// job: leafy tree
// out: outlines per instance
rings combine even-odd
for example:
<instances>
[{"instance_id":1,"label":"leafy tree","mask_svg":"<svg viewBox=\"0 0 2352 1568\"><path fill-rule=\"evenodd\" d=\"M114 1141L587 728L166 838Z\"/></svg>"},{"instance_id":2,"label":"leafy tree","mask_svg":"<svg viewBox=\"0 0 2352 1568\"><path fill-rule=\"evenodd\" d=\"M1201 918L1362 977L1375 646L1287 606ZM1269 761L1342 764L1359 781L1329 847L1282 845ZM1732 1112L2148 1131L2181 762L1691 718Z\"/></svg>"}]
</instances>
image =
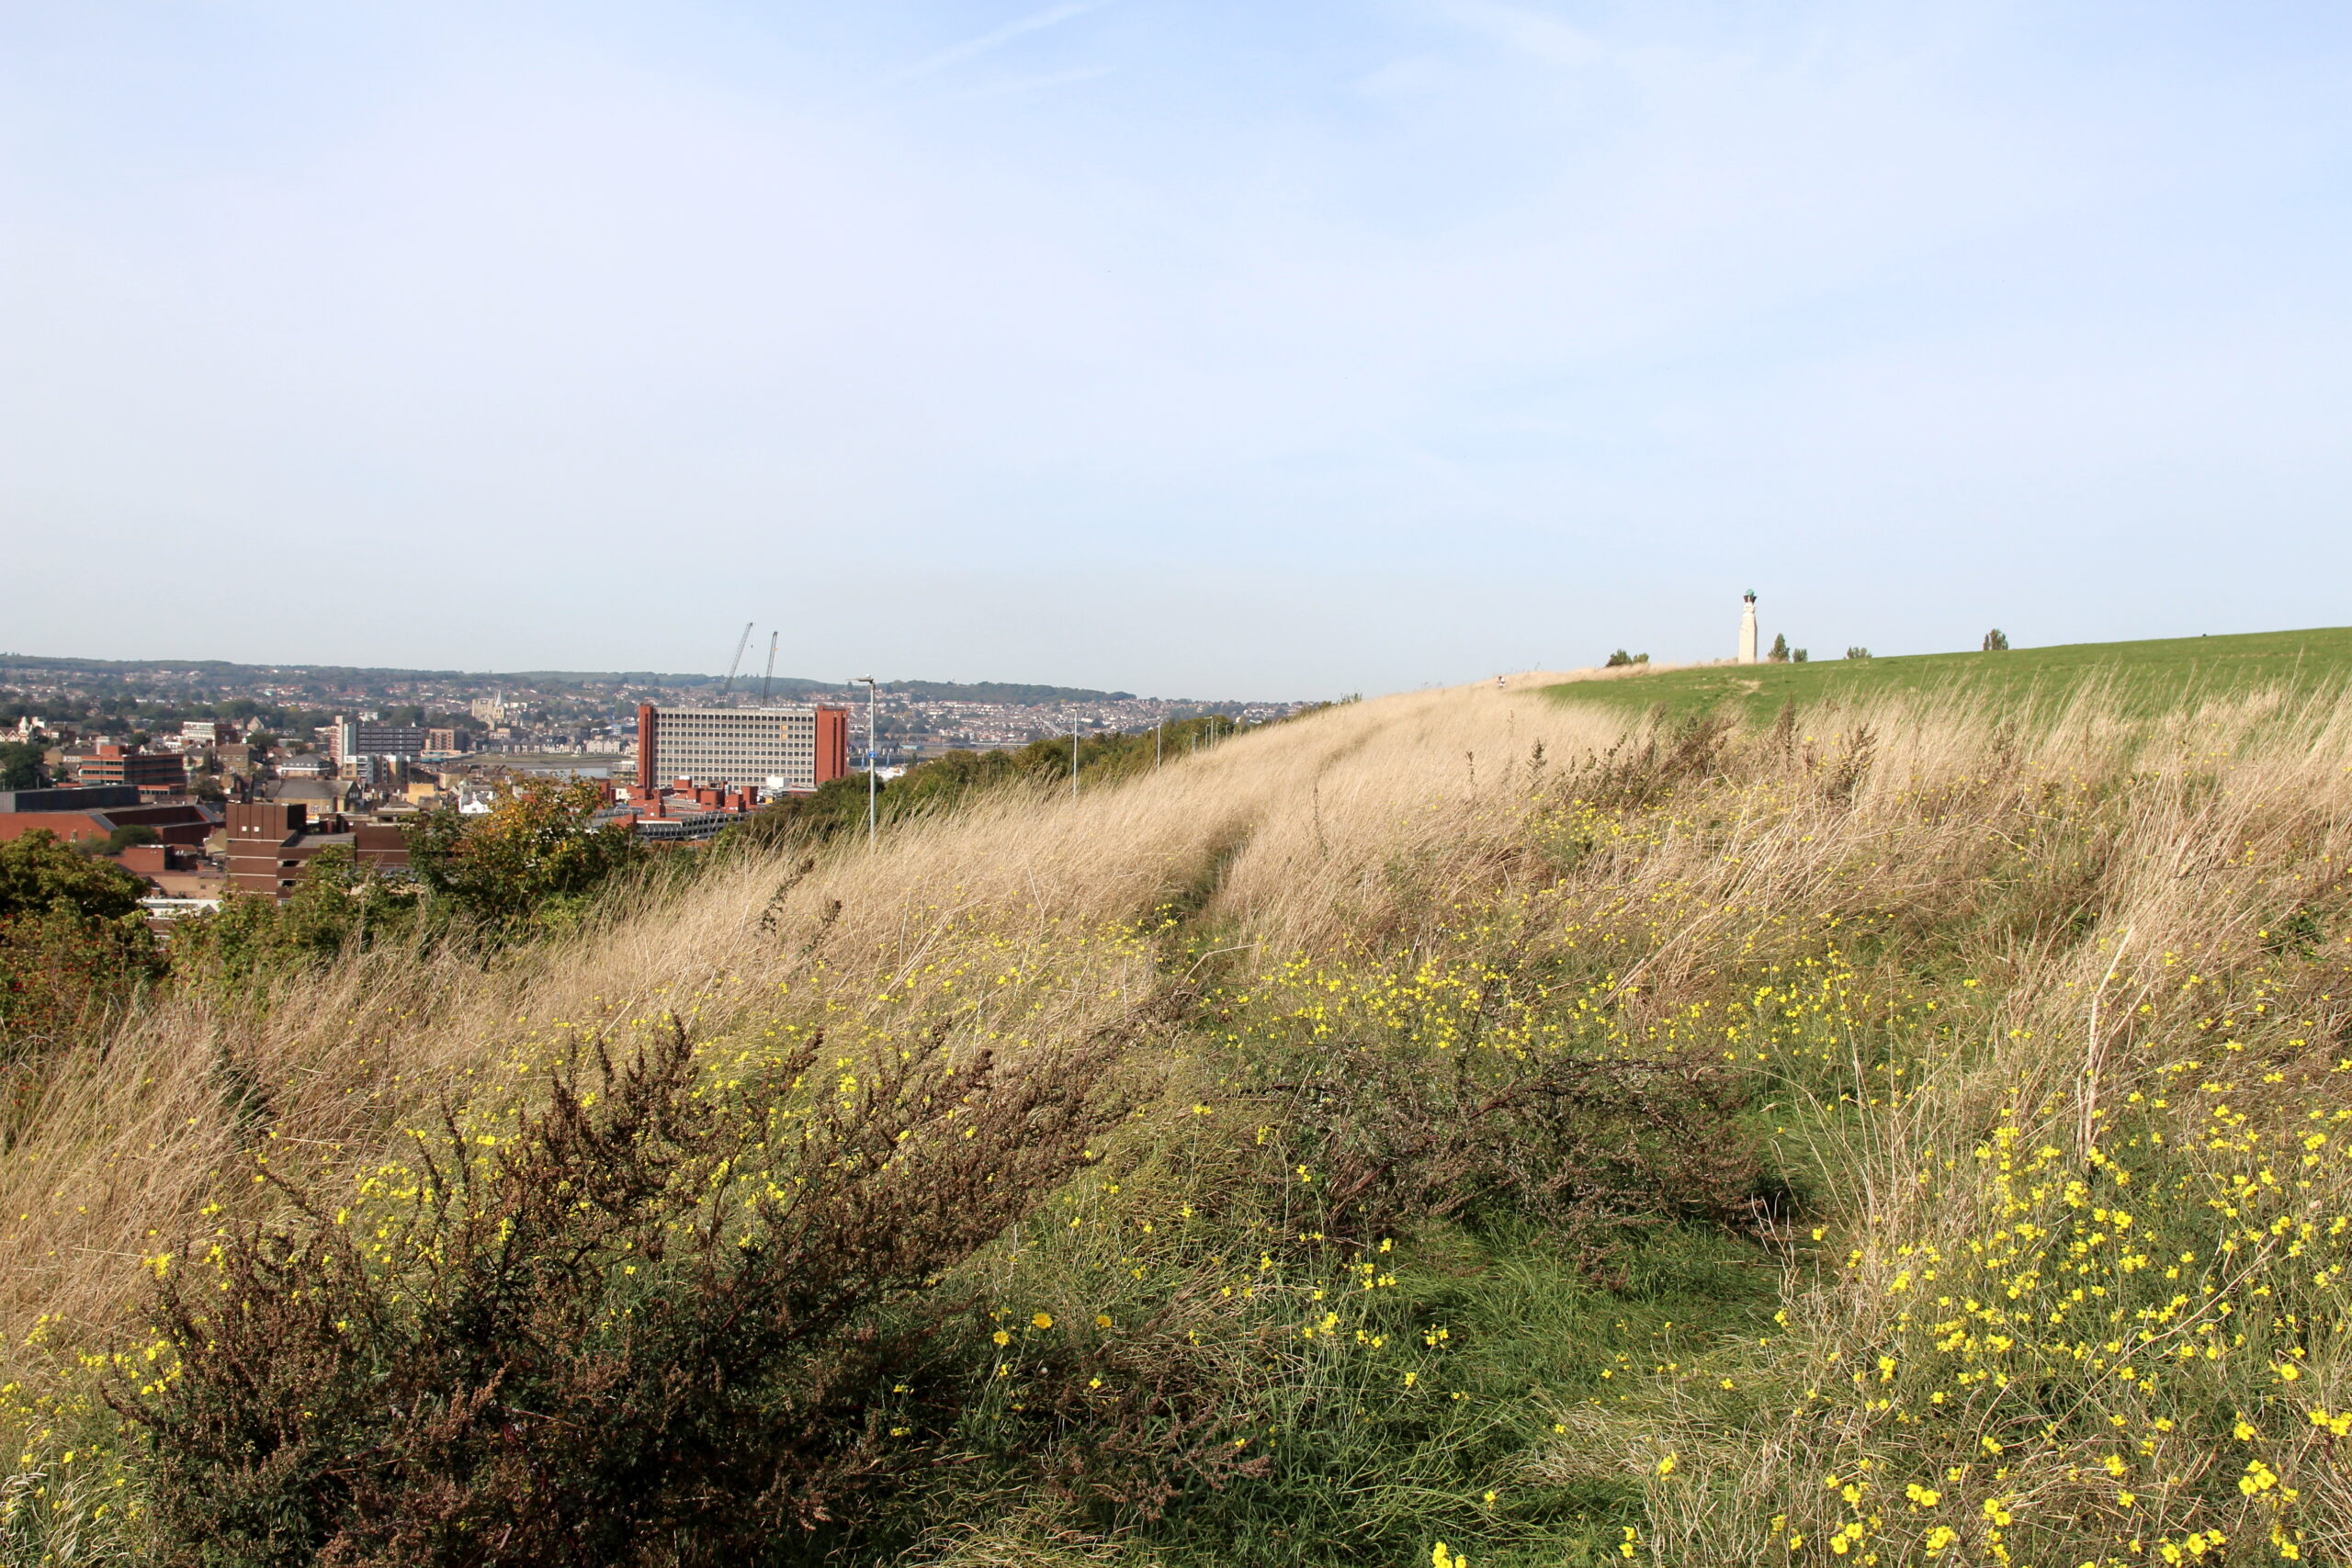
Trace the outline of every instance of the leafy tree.
<instances>
[{"instance_id":1,"label":"leafy tree","mask_svg":"<svg viewBox=\"0 0 2352 1568\"><path fill-rule=\"evenodd\" d=\"M85 854L103 856L119 855L124 850L132 846L161 842L161 835L153 827L144 824L122 824L114 828L104 840L85 840L77 846Z\"/></svg>"},{"instance_id":2,"label":"leafy tree","mask_svg":"<svg viewBox=\"0 0 2352 1568\"><path fill-rule=\"evenodd\" d=\"M104 921L136 916L144 889L141 881L119 866L85 857L48 829L37 829L0 846L0 921L54 912L82 920Z\"/></svg>"},{"instance_id":3,"label":"leafy tree","mask_svg":"<svg viewBox=\"0 0 2352 1568\"><path fill-rule=\"evenodd\" d=\"M1869 660L1872 656L1866 646L1854 645L1848 648L1844 657L1850 660Z\"/></svg>"},{"instance_id":4,"label":"leafy tree","mask_svg":"<svg viewBox=\"0 0 2352 1568\"><path fill-rule=\"evenodd\" d=\"M1998 628L1995 628L1987 633L1983 640L1981 651L2000 651L2007 650L2010 648L2009 640L2005 633Z\"/></svg>"},{"instance_id":5,"label":"leafy tree","mask_svg":"<svg viewBox=\"0 0 2352 1568\"><path fill-rule=\"evenodd\" d=\"M22 741L0 741L0 789L27 789L39 787L43 782L43 751L38 745Z\"/></svg>"},{"instance_id":6,"label":"leafy tree","mask_svg":"<svg viewBox=\"0 0 2352 1568\"><path fill-rule=\"evenodd\" d=\"M1777 634L1768 655L1769 660L1772 662L1788 662L1791 657L1791 649L1784 635Z\"/></svg>"},{"instance_id":7,"label":"leafy tree","mask_svg":"<svg viewBox=\"0 0 2352 1568\"><path fill-rule=\"evenodd\" d=\"M161 956L139 910L143 884L118 865L87 858L44 829L0 845L0 1061L17 1059L44 1045L68 1044L103 1024L138 987L164 973Z\"/></svg>"},{"instance_id":8,"label":"leafy tree","mask_svg":"<svg viewBox=\"0 0 2352 1568\"><path fill-rule=\"evenodd\" d=\"M411 864L427 890L488 927L509 928L533 922L559 922L578 915L615 874L640 861L645 852L627 827L593 825L592 818L604 804L602 789L593 781L534 780L523 784L485 816L469 819L450 807L436 811L410 831Z\"/></svg>"}]
</instances>

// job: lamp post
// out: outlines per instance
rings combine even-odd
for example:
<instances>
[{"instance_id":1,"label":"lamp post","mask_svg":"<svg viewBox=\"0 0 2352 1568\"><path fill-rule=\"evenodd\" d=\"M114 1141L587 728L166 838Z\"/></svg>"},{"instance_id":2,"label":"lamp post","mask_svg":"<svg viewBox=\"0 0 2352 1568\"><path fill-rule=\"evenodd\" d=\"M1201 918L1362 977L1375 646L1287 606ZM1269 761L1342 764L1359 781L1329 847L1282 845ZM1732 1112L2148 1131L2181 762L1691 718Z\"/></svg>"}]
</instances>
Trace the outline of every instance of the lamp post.
<instances>
[{"instance_id":1,"label":"lamp post","mask_svg":"<svg viewBox=\"0 0 2352 1568\"><path fill-rule=\"evenodd\" d=\"M876 677L866 676L853 678L853 683L865 683L869 689L869 708L866 755L868 781L868 811L869 852L877 846L876 809L877 782L876 768Z\"/></svg>"},{"instance_id":2,"label":"lamp post","mask_svg":"<svg viewBox=\"0 0 2352 1568\"><path fill-rule=\"evenodd\" d=\"M1071 773L1070 778L1072 800L1076 801L1079 792L1079 756L1080 736L1079 722L1074 716L1072 735Z\"/></svg>"}]
</instances>

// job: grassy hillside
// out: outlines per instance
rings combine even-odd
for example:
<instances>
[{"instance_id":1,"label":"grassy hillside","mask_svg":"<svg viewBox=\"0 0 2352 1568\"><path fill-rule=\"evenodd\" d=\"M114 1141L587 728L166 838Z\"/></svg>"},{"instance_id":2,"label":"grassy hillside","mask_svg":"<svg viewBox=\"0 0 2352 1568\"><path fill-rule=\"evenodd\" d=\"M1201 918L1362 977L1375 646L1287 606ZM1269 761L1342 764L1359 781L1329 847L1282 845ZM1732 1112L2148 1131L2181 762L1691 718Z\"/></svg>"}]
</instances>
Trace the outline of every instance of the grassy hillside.
<instances>
[{"instance_id":1,"label":"grassy hillside","mask_svg":"<svg viewBox=\"0 0 2352 1568\"><path fill-rule=\"evenodd\" d=\"M1807 707L1827 700L1868 702L1895 697L1962 694L2010 711L2023 705L2056 705L2086 688L2099 688L2105 706L2119 713L2143 716L2259 688L2335 694L2352 680L2352 627L2024 649L1998 652L1919 655L1850 660L1826 657L1803 664L1713 665L1596 682L1573 682L1550 688L1558 699L1640 712L1661 703L1672 716L1720 708L1766 722L1789 700Z\"/></svg>"},{"instance_id":2,"label":"grassy hillside","mask_svg":"<svg viewBox=\"0 0 2352 1568\"><path fill-rule=\"evenodd\" d=\"M1817 743L1478 688L1342 705L1070 800L1012 791L863 843L746 852L498 961L381 949L294 980L264 1005L165 987L97 1047L13 1062L0 1161L0 1416L11 1425L0 1534L7 1562L1059 1565L2102 1563L2352 1561L2347 1269L2351 1269L2352 705L2211 702L2188 728L2079 709L2089 722L2020 732L1994 704L1865 702Z\"/></svg>"}]
</instances>

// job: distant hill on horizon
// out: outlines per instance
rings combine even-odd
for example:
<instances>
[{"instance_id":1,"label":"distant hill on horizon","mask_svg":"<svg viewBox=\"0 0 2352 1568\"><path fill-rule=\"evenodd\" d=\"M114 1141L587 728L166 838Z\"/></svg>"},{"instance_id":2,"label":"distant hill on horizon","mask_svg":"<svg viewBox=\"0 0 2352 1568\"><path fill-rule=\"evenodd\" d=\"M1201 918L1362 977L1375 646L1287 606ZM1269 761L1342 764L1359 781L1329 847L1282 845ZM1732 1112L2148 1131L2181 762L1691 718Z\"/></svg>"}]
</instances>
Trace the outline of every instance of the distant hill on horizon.
<instances>
[{"instance_id":1,"label":"distant hill on horizon","mask_svg":"<svg viewBox=\"0 0 2352 1568\"><path fill-rule=\"evenodd\" d=\"M217 660L111 660L0 652L0 676L10 670L127 679L187 675L228 683L310 680L339 683L430 681L537 686L696 689L721 685L725 676L700 672L538 671L477 671L288 663L255 664ZM1025 682L900 680L883 682L883 689L933 700L954 700L1029 705L1065 701L1131 701L1136 694ZM770 692L790 697L847 690L853 682L780 675L767 682ZM740 688L756 683L760 677L739 672L734 680Z\"/></svg>"}]
</instances>

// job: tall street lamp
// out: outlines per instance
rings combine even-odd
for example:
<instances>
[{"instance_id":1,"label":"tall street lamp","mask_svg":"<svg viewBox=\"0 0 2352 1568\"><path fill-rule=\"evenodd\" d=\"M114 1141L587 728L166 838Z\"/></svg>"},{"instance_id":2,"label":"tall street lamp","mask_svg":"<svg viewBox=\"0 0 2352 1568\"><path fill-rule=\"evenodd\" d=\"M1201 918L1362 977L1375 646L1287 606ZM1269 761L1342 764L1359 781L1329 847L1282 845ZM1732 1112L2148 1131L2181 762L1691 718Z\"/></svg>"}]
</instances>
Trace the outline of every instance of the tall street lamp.
<instances>
[{"instance_id":1,"label":"tall street lamp","mask_svg":"<svg viewBox=\"0 0 2352 1568\"><path fill-rule=\"evenodd\" d=\"M866 755L868 781L868 811L869 852L876 848L876 794L877 788L876 742L876 677L854 677L852 683L865 683L869 689L869 708Z\"/></svg>"}]
</instances>

